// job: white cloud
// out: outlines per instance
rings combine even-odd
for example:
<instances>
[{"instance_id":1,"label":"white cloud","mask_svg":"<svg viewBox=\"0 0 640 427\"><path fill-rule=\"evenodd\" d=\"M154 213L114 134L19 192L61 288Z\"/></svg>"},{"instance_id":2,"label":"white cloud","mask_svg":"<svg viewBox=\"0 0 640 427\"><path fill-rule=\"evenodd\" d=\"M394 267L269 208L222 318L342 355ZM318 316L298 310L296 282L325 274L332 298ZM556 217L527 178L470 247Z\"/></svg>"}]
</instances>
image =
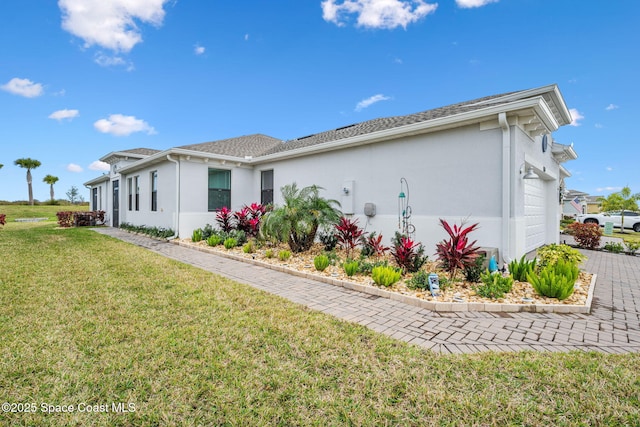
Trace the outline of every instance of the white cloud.
<instances>
[{"instance_id":1,"label":"white cloud","mask_svg":"<svg viewBox=\"0 0 640 427\"><path fill-rule=\"evenodd\" d=\"M596 123L594 126L595 128L600 129L604 127L601 123Z\"/></svg>"},{"instance_id":2,"label":"white cloud","mask_svg":"<svg viewBox=\"0 0 640 427\"><path fill-rule=\"evenodd\" d=\"M355 109L356 113L376 103L381 101L385 101L391 99L390 97L385 96L381 94L377 94L361 101L356 105Z\"/></svg>"},{"instance_id":3,"label":"white cloud","mask_svg":"<svg viewBox=\"0 0 640 427\"><path fill-rule=\"evenodd\" d=\"M581 120L585 118L584 117L577 109L573 108L572 107L569 111L571 115L572 119L571 123L569 124L572 126L580 126L581 124L582 123L577 123Z\"/></svg>"},{"instance_id":4,"label":"white cloud","mask_svg":"<svg viewBox=\"0 0 640 427\"><path fill-rule=\"evenodd\" d=\"M491 3L495 3L499 1L497 0L456 0L456 4L461 8L475 8L484 6Z\"/></svg>"},{"instance_id":5,"label":"white cloud","mask_svg":"<svg viewBox=\"0 0 640 427\"><path fill-rule=\"evenodd\" d=\"M135 21L149 23L156 26L161 26L165 12L163 7L167 0L59 0L58 5L62 12L62 28L85 41L85 47L96 45L115 51L129 52L134 46L142 41L140 30Z\"/></svg>"},{"instance_id":6,"label":"white cloud","mask_svg":"<svg viewBox=\"0 0 640 427\"><path fill-rule=\"evenodd\" d=\"M97 161L92 162L88 167L88 169L95 171L108 171L110 170L110 166L108 163L96 160Z\"/></svg>"},{"instance_id":7,"label":"white cloud","mask_svg":"<svg viewBox=\"0 0 640 427\"><path fill-rule=\"evenodd\" d=\"M76 164L71 163L66 166L66 170L70 172L79 173L83 171L83 168L80 166Z\"/></svg>"},{"instance_id":8,"label":"white cloud","mask_svg":"<svg viewBox=\"0 0 640 427\"><path fill-rule=\"evenodd\" d=\"M430 14L435 12L438 6L437 3L430 4L422 0L343 0L338 4L339 0L324 0L321 4L323 12L323 19L328 22L331 22L339 26L345 25L345 20L348 15L357 14L356 26L360 27L390 29L401 27L406 28L407 25L413 23Z\"/></svg>"},{"instance_id":9,"label":"white cloud","mask_svg":"<svg viewBox=\"0 0 640 427\"><path fill-rule=\"evenodd\" d=\"M28 79L13 78L7 83L1 86L0 87L1 89L11 93L17 95L29 98L32 98L40 96L44 93L43 86L39 83L35 83Z\"/></svg>"},{"instance_id":10,"label":"white cloud","mask_svg":"<svg viewBox=\"0 0 640 427\"><path fill-rule=\"evenodd\" d=\"M248 33L244 35L244 40L247 41L248 41L250 37Z\"/></svg>"},{"instance_id":11,"label":"white cloud","mask_svg":"<svg viewBox=\"0 0 640 427\"><path fill-rule=\"evenodd\" d=\"M605 109L608 111L614 110L619 108L619 106L614 104L609 104Z\"/></svg>"},{"instance_id":12,"label":"white cloud","mask_svg":"<svg viewBox=\"0 0 640 427\"><path fill-rule=\"evenodd\" d=\"M197 44L194 48L194 53L197 55L201 55L205 53L206 49L205 47L198 45Z\"/></svg>"},{"instance_id":13,"label":"white cloud","mask_svg":"<svg viewBox=\"0 0 640 427\"><path fill-rule=\"evenodd\" d=\"M48 116L48 118L53 119L60 121L66 119L71 120L74 118L79 116L79 111L74 109L71 110L67 109L62 109L64 110L59 110L54 112Z\"/></svg>"},{"instance_id":14,"label":"white cloud","mask_svg":"<svg viewBox=\"0 0 640 427\"><path fill-rule=\"evenodd\" d=\"M120 66L126 67L127 71L132 71L134 68L133 63L127 60L120 56L108 55L103 52L97 52L94 56L94 62L103 67Z\"/></svg>"},{"instance_id":15,"label":"white cloud","mask_svg":"<svg viewBox=\"0 0 640 427\"><path fill-rule=\"evenodd\" d=\"M602 187L596 188L596 192L600 193L605 192L617 192L622 190L622 187L615 187L610 186L606 187Z\"/></svg>"},{"instance_id":16,"label":"white cloud","mask_svg":"<svg viewBox=\"0 0 640 427\"><path fill-rule=\"evenodd\" d=\"M133 116L126 116L119 114L113 114L107 119L100 119L94 123L94 127L99 131L103 133L108 133L117 136L126 136L136 132L145 132L150 135L156 133L155 129L148 124L148 123Z\"/></svg>"},{"instance_id":17,"label":"white cloud","mask_svg":"<svg viewBox=\"0 0 640 427\"><path fill-rule=\"evenodd\" d=\"M613 168L611 167L606 167L606 170L609 171L613 171Z\"/></svg>"}]
</instances>

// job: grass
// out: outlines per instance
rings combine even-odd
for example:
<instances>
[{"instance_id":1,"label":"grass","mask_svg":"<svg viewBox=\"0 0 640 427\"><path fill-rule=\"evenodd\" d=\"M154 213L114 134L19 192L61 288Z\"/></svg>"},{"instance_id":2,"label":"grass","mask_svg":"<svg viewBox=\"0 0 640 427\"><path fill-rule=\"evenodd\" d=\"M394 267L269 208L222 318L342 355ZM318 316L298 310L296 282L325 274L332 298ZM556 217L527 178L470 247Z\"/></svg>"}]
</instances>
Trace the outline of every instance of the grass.
<instances>
[{"instance_id":1,"label":"grass","mask_svg":"<svg viewBox=\"0 0 640 427\"><path fill-rule=\"evenodd\" d=\"M13 222L17 218L48 218L49 221L57 221L56 213L60 211L75 211L79 210L84 211L88 210L88 205L68 205L64 206L60 205L36 205L32 206L28 205L0 205L0 213L3 213L7 215L7 222Z\"/></svg>"},{"instance_id":2,"label":"grass","mask_svg":"<svg viewBox=\"0 0 640 427\"><path fill-rule=\"evenodd\" d=\"M622 233L618 231L614 231L613 235L610 237L617 237L623 239L624 241L640 243L640 233L629 230Z\"/></svg>"},{"instance_id":3,"label":"grass","mask_svg":"<svg viewBox=\"0 0 640 427\"><path fill-rule=\"evenodd\" d=\"M0 247L3 257L0 281L0 386L3 402L36 403L36 414L2 414L0 424L37 426L46 425L145 426L169 425L319 425L639 425L640 354L610 355L591 353L485 353L473 355L437 355L268 294L85 229L58 229L52 223L9 223L0 232ZM41 405L106 405L111 410L111 402L133 403L135 413L41 413Z\"/></svg>"}]
</instances>

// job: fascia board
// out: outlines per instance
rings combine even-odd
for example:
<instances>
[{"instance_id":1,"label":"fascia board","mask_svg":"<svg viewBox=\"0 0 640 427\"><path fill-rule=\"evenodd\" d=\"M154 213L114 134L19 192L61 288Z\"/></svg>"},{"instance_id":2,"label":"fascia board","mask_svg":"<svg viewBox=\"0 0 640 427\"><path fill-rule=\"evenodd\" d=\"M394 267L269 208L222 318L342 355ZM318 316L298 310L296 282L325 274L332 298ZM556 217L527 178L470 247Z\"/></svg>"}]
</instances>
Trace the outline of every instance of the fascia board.
<instances>
[{"instance_id":1,"label":"fascia board","mask_svg":"<svg viewBox=\"0 0 640 427\"><path fill-rule=\"evenodd\" d=\"M558 126L550 109L542 97L521 100L454 115L416 123L334 141L254 158L252 162L256 164L292 158L354 146L369 144L417 134L433 132L485 120L487 116L492 116L504 112L508 113L513 111L529 109L534 109L549 129L557 130Z\"/></svg>"},{"instance_id":2,"label":"fascia board","mask_svg":"<svg viewBox=\"0 0 640 427\"><path fill-rule=\"evenodd\" d=\"M82 184L85 186L90 186L101 183L101 182L105 182L110 180L110 176L107 174L103 174L103 175L97 178L95 178L84 183Z\"/></svg>"},{"instance_id":3,"label":"fascia board","mask_svg":"<svg viewBox=\"0 0 640 427\"><path fill-rule=\"evenodd\" d=\"M167 155L188 156L199 158L214 160L226 161L237 164L243 164L250 163L249 159L240 158L232 156L201 152L202 151L189 150L176 148L173 148L157 153L119 169L119 173L131 173L148 166L166 160Z\"/></svg>"}]
</instances>

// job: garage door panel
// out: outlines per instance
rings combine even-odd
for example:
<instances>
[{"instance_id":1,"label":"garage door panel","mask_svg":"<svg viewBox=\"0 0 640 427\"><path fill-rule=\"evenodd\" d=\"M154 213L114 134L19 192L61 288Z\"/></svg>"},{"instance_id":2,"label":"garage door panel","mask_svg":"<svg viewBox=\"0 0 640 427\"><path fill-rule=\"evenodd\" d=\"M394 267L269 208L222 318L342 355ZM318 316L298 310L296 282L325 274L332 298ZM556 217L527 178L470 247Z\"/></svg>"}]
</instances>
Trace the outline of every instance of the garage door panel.
<instances>
[{"instance_id":1,"label":"garage door panel","mask_svg":"<svg viewBox=\"0 0 640 427\"><path fill-rule=\"evenodd\" d=\"M526 235L525 250L529 252L546 243L546 218L544 181L540 179L525 180L524 189L525 237Z\"/></svg>"}]
</instances>

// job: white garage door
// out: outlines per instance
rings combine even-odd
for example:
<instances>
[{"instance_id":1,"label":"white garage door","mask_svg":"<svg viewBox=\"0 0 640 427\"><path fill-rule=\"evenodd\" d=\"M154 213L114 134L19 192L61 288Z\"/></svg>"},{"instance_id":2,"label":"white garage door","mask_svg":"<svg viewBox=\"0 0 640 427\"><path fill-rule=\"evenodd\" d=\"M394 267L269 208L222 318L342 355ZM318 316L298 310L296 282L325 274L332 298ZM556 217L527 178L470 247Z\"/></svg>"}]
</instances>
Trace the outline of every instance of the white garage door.
<instances>
[{"instance_id":1,"label":"white garage door","mask_svg":"<svg viewBox=\"0 0 640 427\"><path fill-rule=\"evenodd\" d=\"M524 181L524 208L526 228L526 235L525 250L529 252L541 246L546 243L546 225L544 183L543 179L530 179Z\"/></svg>"}]
</instances>

